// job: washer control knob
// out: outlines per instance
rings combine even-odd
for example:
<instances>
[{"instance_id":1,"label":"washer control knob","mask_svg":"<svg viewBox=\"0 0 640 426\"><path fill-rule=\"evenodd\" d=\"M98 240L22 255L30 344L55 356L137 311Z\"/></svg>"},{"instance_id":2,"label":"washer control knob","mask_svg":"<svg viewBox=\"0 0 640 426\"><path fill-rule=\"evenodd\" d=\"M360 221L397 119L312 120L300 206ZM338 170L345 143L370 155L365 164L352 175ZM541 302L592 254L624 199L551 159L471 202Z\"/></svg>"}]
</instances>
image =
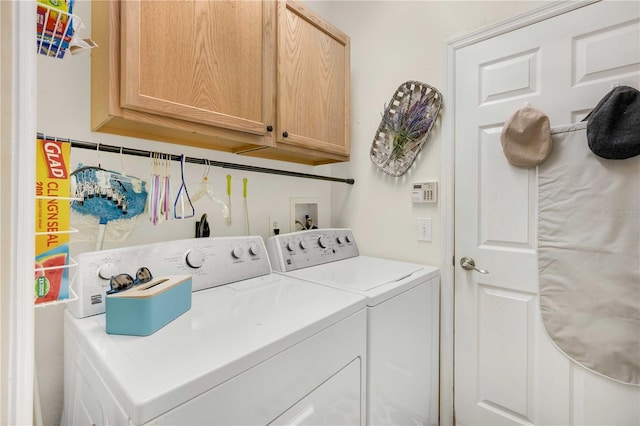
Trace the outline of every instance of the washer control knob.
<instances>
[{"instance_id":1,"label":"washer control knob","mask_svg":"<svg viewBox=\"0 0 640 426\"><path fill-rule=\"evenodd\" d=\"M291 252L292 251L294 251L295 247L295 246L292 242L288 242L286 245L287 250Z\"/></svg>"},{"instance_id":2,"label":"washer control knob","mask_svg":"<svg viewBox=\"0 0 640 426\"><path fill-rule=\"evenodd\" d=\"M232 253L233 258L238 259L239 259L243 256L244 252L245 251L241 248L237 247L233 249L231 255Z\"/></svg>"},{"instance_id":3,"label":"washer control knob","mask_svg":"<svg viewBox=\"0 0 640 426\"><path fill-rule=\"evenodd\" d=\"M260 254L260 250L261 251L259 246L254 244L251 244L249 247L249 251L250 255L255 256Z\"/></svg>"},{"instance_id":4,"label":"washer control knob","mask_svg":"<svg viewBox=\"0 0 640 426\"><path fill-rule=\"evenodd\" d=\"M185 259L188 266L194 269L197 269L203 266L205 258L204 254L201 250L197 249L192 249L187 252Z\"/></svg>"},{"instance_id":5,"label":"washer control knob","mask_svg":"<svg viewBox=\"0 0 640 426\"><path fill-rule=\"evenodd\" d=\"M304 250L307 249L307 243L304 241L300 241L299 244L300 248Z\"/></svg>"},{"instance_id":6,"label":"washer control knob","mask_svg":"<svg viewBox=\"0 0 640 426\"><path fill-rule=\"evenodd\" d=\"M110 280L111 278L112 277L118 274L118 270L116 265L112 263L105 263L99 267L97 272L99 277L106 280Z\"/></svg>"},{"instance_id":7,"label":"washer control knob","mask_svg":"<svg viewBox=\"0 0 640 426\"><path fill-rule=\"evenodd\" d=\"M347 243L351 243L352 241L351 237L348 233L345 237L345 239Z\"/></svg>"},{"instance_id":8,"label":"washer control knob","mask_svg":"<svg viewBox=\"0 0 640 426\"><path fill-rule=\"evenodd\" d=\"M337 236L336 240L338 244L343 244L344 242L343 238L341 236Z\"/></svg>"},{"instance_id":9,"label":"washer control knob","mask_svg":"<svg viewBox=\"0 0 640 426\"><path fill-rule=\"evenodd\" d=\"M321 248L326 248L328 245L326 238L321 236L321 237L318 238L318 243Z\"/></svg>"}]
</instances>

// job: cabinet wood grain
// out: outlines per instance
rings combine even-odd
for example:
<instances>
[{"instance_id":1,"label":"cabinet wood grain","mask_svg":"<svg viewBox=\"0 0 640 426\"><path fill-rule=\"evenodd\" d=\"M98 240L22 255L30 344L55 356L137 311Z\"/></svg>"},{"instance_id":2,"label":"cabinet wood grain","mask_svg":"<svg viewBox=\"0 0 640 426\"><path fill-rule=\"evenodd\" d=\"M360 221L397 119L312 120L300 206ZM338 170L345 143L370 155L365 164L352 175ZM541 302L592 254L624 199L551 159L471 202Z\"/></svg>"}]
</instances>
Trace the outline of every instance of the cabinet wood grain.
<instances>
[{"instance_id":1,"label":"cabinet wood grain","mask_svg":"<svg viewBox=\"0 0 640 426\"><path fill-rule=\"evenodd\" d=\"M277 141L284 144L313 149L345 156L349 156L349 135L350 39L336 28L329 24L308 8L299 3L288 1L279 2L278 28L277 107L279 133ZM281 136L286 131L287 137Z\"/></svg>"},{"instance_id":2,"label":"cabinet wood grain","mask_svg":"<svg viewBox=\"0 0 640 426\"><path fill-rule=\"evenodd\" d=\"M306 7L293 1L167 0L159 1L137 0L93 0L92 5L92 37L100 46L92 51L92 130L221 150L241 154L309 164L321 164L349 160L349 38Z\"/></svg>"},{"instance_id":3,"label":"cabinet wood grain","mask_svg":"<svg viewBox=\"0 0 640 426\"><path fill-rule=\"evenodd\" d=\"M264 18L270 4L257 1L215 1L184 0L180 1L122 1L123 45L122 83L121 90L122 107L258 134L265 134L268 119L274 115L270 108L263 108L262 97L269 96L272 86L265 69L272 65L263 62L263 46L272 36L265 31Z\"/></svg>"}]
</instances>

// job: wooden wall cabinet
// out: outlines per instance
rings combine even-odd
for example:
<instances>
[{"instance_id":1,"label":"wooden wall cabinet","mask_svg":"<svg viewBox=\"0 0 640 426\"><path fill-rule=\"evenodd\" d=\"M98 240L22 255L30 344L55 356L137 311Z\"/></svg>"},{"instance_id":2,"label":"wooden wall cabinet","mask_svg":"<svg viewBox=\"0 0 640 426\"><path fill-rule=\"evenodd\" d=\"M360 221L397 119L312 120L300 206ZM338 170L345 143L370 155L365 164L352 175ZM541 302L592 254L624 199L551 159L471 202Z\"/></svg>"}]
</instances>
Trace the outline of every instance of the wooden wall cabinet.
<instances>
[{"instance_id":1,"label":"wooden wall cabinet","mask_svg":"<svg viewBox=\"0 0 640 426\"><path fill-rule=\"evenodd\" d=\"M92 51L92 130L100 131L306 164L320 164L349 160L349 39L310 10L293 1L148 1L140 0L114 1L94 0L92 4L92 37L100 46Z\"/></svg>"},{"instance_id":2,"label":"wooden wall cabinet","mask_svg":"<svg viewBox=\"0 0 640 426\"><path fill-rule=\"evenodd\" d=\"M293 156L292 161L311 159L310 165L349 160L350 149L350 38L299 2L289 1L278 1L277 12L276 120L275 147L258 152L262 155L273 153L280 156Z\"/></svg>"}]
</instances>

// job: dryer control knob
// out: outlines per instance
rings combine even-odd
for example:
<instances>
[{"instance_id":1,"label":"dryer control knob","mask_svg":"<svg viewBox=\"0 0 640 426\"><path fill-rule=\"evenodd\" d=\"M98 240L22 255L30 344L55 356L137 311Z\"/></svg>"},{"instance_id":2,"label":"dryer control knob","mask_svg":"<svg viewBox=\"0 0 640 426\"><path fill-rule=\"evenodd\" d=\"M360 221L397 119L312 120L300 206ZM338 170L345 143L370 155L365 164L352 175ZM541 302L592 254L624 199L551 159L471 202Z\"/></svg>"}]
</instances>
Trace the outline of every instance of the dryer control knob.
<instances>
[{"instance_id":1,"label":"dryer control knob","mask_svg":"<svg viewBox=\"0 0 640 426\"><path fill-rule=\"evenodd\" d=\"M242 257L244 253L244 250L241 248L237 247L233 249L231 255L232 253L233 258L238 259Z\"/></svg>"},{"instance_id":2,"label":"dryer control knob","mask_svg":"<svg viewBox=\"0 0 640 426\"><path fill-rule=\"evenodd\" d=\"M307 248L307 243L304 241L300 241L299 244L300 248L304 250L305 249Z\"/></svg>"},{"instance_id":3,"label":"dryer control knob","mask_svg":"<svg viewBox=\"0 0 640 426\"><path fill-rule=\"evenodd\" d=\"M292 251L294 251L295 247L295 245L291 242L287 243L286 246L287 250L291 252Z\"/></svg>"},{"instance_id":4,"label":"dryer control knob","mask_svg":"<svg viewBox=\"0 0 640 426\"><path fill-rule=\"evenodd\" d=\"M110 280L113 276L117 275L119 271L118 270L116 265L112 263L105 263L99 267L97 272L99 277L106 280Z\"/></svg>"},{"instance_id":5,"label":"dryer control knob","mask_svg":"<svg viewBox=\"0 0 640 426\"><path fill-rule=\"evenodd\" d=\"M326 248L328 245L326 238L321 236L321 237L318 238L318 243L321 248Z\"/></svg>"},{"instance_id":6,"label":"dryer control knob","mask_svg":"<svg viewBox=\"0 0 640 426\"><path fill-rule=\"evenodd\" d=\"M197 269L203 266L205 258L204 254L201 250L197 249L192 249L187 252L185 258L186 264L193 269Z\"/></svg>"},{"instance_id":7,"label":"dryer control knob","mask_svg":"<svg viewBox=\"0 0 640 426\"><path fill-rule=\"evenodd\" d=\"M259 254L260 254L260 248L258 245L252 244L249 247L249 251L250 255L255 256Z\"/></svg>"},{"instance_id":8,"label":"dryer control knob","mask_svg":"<svg viewBox=\"0 0 640 426\"><path fill-rule=\"evenodd\" d=\"M343 238L339 236L336 239L336 240L338 244L343 244L344 242Z\"/></svg>"},{"instance_id":9,"label":"dryer control knob","mask_svg":"<svg viewBox=\"0 0 640 426\"><path fill-rule=\"evenodd\" d=\"M351 243L352 241L351 237L348 233L345 237L345 239L347 243Z\"/></svg>"}]
</instances>

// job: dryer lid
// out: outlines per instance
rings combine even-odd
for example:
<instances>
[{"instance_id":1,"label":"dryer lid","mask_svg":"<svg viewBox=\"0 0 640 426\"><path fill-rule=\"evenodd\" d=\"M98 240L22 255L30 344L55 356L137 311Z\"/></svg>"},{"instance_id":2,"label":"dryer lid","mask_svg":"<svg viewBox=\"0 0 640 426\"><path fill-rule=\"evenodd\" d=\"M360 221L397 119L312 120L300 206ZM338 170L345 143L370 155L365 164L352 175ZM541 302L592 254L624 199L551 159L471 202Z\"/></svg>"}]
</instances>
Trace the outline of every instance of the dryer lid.
<instances>
[{"instance_id":1,"label":"dryer lid","mask_svg":"<svg viewBox=\"0 0 640 426\"><path fill-rule=\"evenodd\" d=\"M393 260L366 256L359 256L343 260L288 272L287 275L297 278L336 288L342 289L358 293L368 298L367 304L371 306L402 292L438 275L438 268Z\"/></svg>"}]
</instances>

